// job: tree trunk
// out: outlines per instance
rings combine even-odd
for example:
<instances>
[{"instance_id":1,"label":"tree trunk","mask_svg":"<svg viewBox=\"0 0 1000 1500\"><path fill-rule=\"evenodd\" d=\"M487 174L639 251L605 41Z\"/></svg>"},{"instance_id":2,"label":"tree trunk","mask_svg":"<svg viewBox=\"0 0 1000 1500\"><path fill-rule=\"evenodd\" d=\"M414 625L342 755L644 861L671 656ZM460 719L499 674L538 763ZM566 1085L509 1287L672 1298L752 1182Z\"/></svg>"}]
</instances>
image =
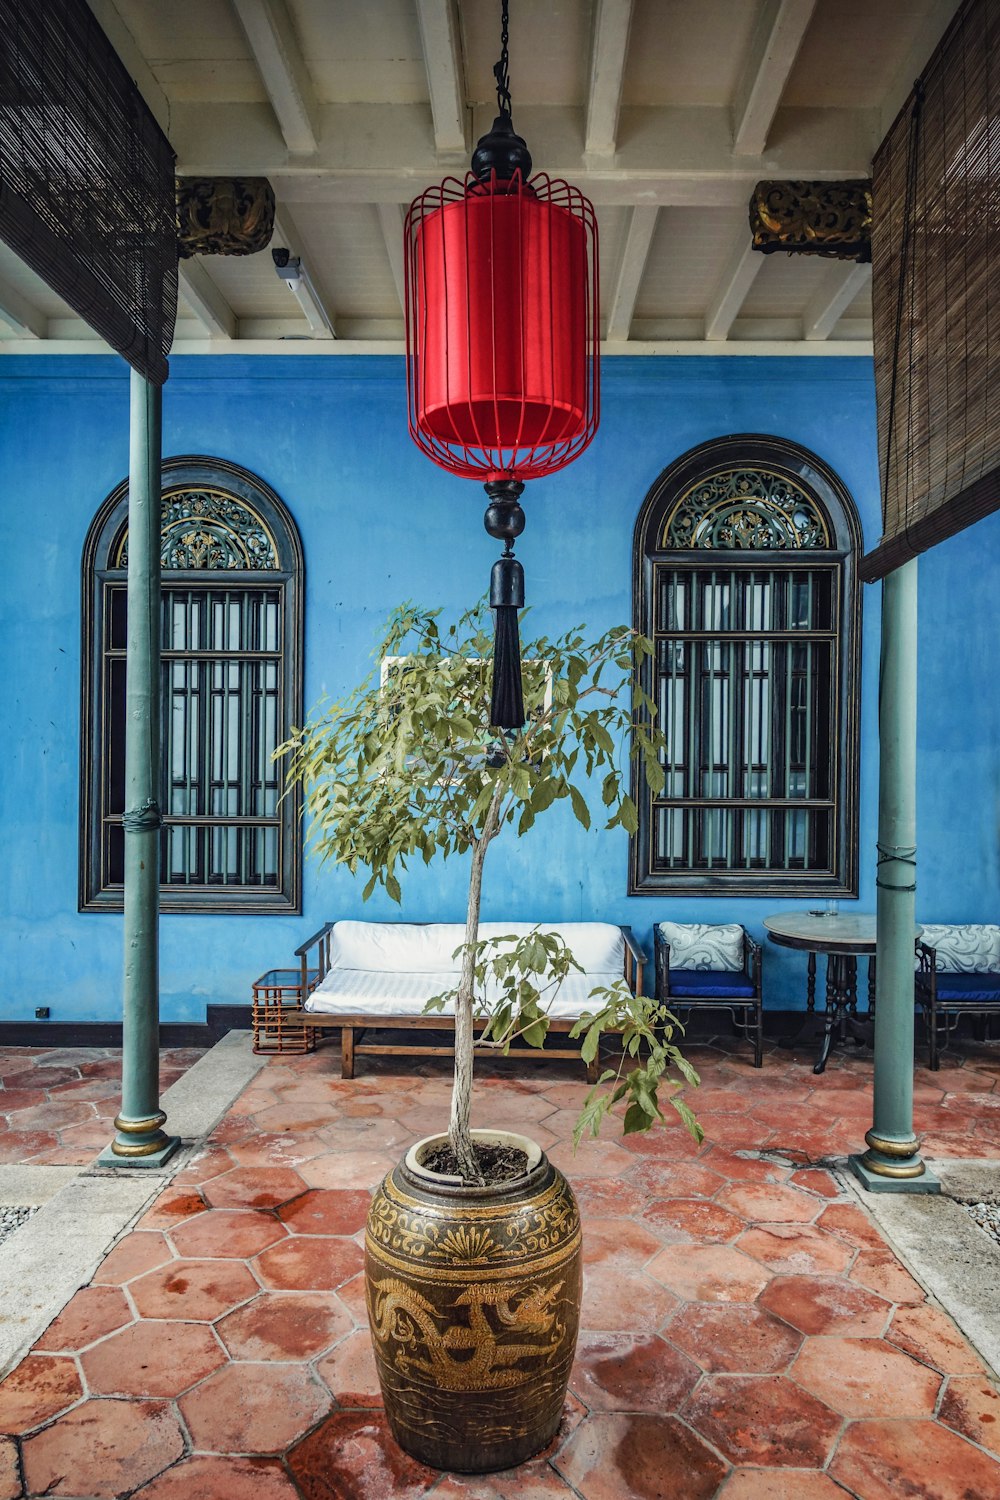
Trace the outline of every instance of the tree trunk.
<instances>
[{"instance_id":1,"label":"tree trunk","mask_svg":"<svg viewBox=\"0 0 1000 1500\"><path fill-rule=\"evenodd\" d=\"M471 1182L482 1181L475 1155L470 1128L474 1059L474 991L475 945L478 938L483 866L488 846L496 832L501 789L499 784L488 812L482 835L473 847L470 876L465 939L460 980L455 1006L454 1076L449 1133L449 1143L456 1156L462 1177Z\"/></svg>"}]
</instances>

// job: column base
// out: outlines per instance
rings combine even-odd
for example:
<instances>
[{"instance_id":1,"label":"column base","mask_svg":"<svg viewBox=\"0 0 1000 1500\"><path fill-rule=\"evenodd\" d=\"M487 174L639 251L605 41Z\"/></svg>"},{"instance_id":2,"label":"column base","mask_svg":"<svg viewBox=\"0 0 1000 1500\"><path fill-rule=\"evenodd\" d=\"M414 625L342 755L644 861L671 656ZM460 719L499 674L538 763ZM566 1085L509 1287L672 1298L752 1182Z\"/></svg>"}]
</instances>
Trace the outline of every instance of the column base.
<instances>
[{"instance_id":1,"label":"column base","mask_svg":"<svg viewBox=\"0 0 1000 1500\"><path fill-rule=\"evenodd\" d=\"M95 1161L95 1165L102 1168L153 1169L161 1168L175 1153L182 1143L180 1137L168 1136L161 1132L161 1140L148 1143L153 1149L145 1148L141 1154L117 1154L114 1149L116 1142L110 1143L100 1154Z\"/></svg>"},{"instance_id":2,"label":"column base","mask_svg":"<svg viewBox=\"0 0 1000 1500\"><path fill-rule=\"evenodd\" d=\"M849 1156L849 1164L853 1173L868 1191L886 1193L939 1194L941 1190L940 1181L929 1171L919 1157L911 1158L904 1168L901 1162L886 1163L868 1161L873 1153L869 1152L862 1155Z\"/></svg>"}]
</instances>

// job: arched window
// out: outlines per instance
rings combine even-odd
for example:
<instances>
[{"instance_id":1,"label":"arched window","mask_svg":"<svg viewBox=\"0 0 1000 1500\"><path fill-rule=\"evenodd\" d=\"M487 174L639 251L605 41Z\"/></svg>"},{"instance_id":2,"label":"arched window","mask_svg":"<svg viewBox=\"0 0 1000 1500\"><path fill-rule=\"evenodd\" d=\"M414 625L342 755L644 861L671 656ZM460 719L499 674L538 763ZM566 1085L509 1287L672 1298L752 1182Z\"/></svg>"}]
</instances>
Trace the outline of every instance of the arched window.
<instances>
[{"instance_id":1,"label":"arched window","mask_svg":"<svg viewBox=\"0 0 1000 1500\"><path fill-rule=\"evenodd\" d=\"M855 894L857 890L857 792L860 599L854 562L862 540L856 509L845 487L817 456L780 438L739 434L704 444L679 458L656 480L639 513L634 540L634 610L636 627L656 642L647 685L667 740L663 790L654 793L638 767L635 788L640 825L631 847L630 893Z\"/></svg>"},{"instance_id":2,"label":"arched window","mask_svg":"<svg viewBox=\"0 0 1000 1500\"><path fill-rule=\"evenodd\" d=\"M282 502L260 479L231 463L208 457L169 458L162 466L162 625L161 906L165 911L292 912L301 910L301 836L298 801L291 795L281 802L281 769L270 759L273 750L302 719L303 558L296 526ZM128 485L125 481L105 500L88 533L83 560L83 660L81 910L121 910L123 894L124 733L128 526Z\"/></svg>"}]
</instances>

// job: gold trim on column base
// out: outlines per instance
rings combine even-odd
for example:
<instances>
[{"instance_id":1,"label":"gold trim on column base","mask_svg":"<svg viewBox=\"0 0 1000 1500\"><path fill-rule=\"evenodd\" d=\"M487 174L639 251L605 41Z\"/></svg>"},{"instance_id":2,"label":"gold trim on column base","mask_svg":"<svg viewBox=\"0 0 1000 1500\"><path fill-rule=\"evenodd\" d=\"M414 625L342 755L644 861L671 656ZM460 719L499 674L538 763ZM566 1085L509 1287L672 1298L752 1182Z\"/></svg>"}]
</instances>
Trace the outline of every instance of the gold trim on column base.
<instances>
[{"instance_id":1,"label":"gold trim on column base","mask_svg":"<svg viewBox=\"0 0 1000 1500\"><path fill-rule=\"evenodd\" d=\"M156 1154L164 1150L172 1144L172 1138L168 1136L162 1131L157 1131L156 1135L147 1142L137 1143L113 1141L110 1148L113 1155L122 1158L137 1158Z\"/></svg>"},{"instance_id":2,"label":"gold trim on column base","mask_svg":"<svg viewBox=\"0 0 1000 1500\"><path fill-rule=\"evenodd\" d=\"M866 1132L865 1139L871 1150L889 1158L906 1160L917 1156L919 1151L919 1142L915 1136L905 1141L890 1140L877 1134L873 1128Z\"/></svg>"},{"instance_id":3,"label":"gold trim on column base","mask_svg":"<svg viewBox=\"0 0 1000 1500\"><path fill-rule=\"evenodd\" d=\"M876 1159L872 1152L866 1152L860 1159L863 1165L870 1171L879 1176L896 1179L909 1179L923 1176L926 1170L923 1160L910 1161L906 1163L887 1163Z\"/></svg>"},{"instance_id":4,"label":"gold trim on column base","mask_svg":"<svg viewBox=\"0 0 1000 1500\"><path fill-rule=\"evenodd\" d=\"M162 1134L161 1127L165 1124L167 1116L164 1111L158 1110L155 1114L144 1119L134 1120L118 1115L113 1122L116 1130L120 1133L126 1135L147 1135L153 1132Z\"/></svg>"}]
</instances>

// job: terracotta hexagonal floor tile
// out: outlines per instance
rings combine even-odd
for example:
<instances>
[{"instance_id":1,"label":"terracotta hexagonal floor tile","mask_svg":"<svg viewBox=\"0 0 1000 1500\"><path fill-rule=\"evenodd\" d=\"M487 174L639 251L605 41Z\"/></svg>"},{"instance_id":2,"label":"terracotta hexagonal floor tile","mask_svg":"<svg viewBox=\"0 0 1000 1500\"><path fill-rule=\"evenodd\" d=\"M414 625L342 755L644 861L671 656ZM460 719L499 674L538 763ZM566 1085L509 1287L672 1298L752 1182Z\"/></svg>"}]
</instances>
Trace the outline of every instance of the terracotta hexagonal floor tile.
<instances>
[{"instance_id":1,"label":"terracotta hexagonal floor tile","mask_svg":"<svg viewBox=\"0 0 1000 1500\"><path fill-rule=\"evenodd\" d=\"M962 1376L948 1379L938 1418L961 1435L996 1454L1000 1454L1000 1392L991 1381L979 1376Z\"/></svg>"},{"instance_id":2,"label":"terracotta hexagonal floor tile","mask_svg":"<svg viewBox=\"0 0 1000 1500\"><path fill-rule=\"evenodd\" d=\"M746 1227L745 1221L718 1203L701 1198L672 1198L651 1203L643 1213L643 1221L653 1227L662 1240L672 1243L724 1243L734 1240Z\"/></svg>"},{"instance_id":3,"label":"terracotta hexagonal floor tile","mask_svg":"<svg viewBox=\"0 0 1000 1500\"><path fill-rule=\"evenodd\" d=\"M193 1186L171 1186L165 1190L138 1222L138 1229L160 1229L173 1227L205 1211L206 1204L200 1192Z\"/></svg>"},{"instance_id":4,"label":"terracotta hexagonal floor tile","mask_svg":"<svg viewBox=\"0 0 1000 1500\"><path fill-rule=\"evenodd\" d=\"M17 1500L23 1493L19 1470L17 1447L11 1438L0 1438L0 1500Z\"/></svg>"},{"instance_id":5,"label":"terracotta hexagonal floor tile","mask_svg":"<svg viewBox=\"0 0 1000 1500\"><path fill-rule=\"evenodd\" d=\"M844 1491L824 1473L812 1470L741 1468L733 1471L724 1491L724 1500L844 1500Z\"/></svg>"},{"instance_id":6,"label":"terracotta hexagonal floor tile","mask_svg":"<svg viewBox=\"0 0 1000 1500\"><path fill-rule=\"evenodd\" d=\"M841 1426L841 1419L828 1407L785 1377L720 1375L706 1378L684 1408L683 1417L734 1464L824 1468Z\"/></svg>"},{"instance_id":7,"label":"terracotta hexagonal floor tile","mask_svg":"<svg viewBox=\"0 0 1000 1500\"><path fill-rule=\"evenodd\" d=\"M712 1500L726 1472L726 1465L688 1428L675 1417L643 1414L597 1413L588 1418L573 1434L554 1462L558 1469L586 1500L659 1500L674 1495L689 1500Z\"/></svg>"},{"instance_id":8,"label":"terracotta hexagonal floor tile","mask_svg":"<svg viewBox=\"0 0 1000 1500\"><path fill-rule=\"evenodd\" d=\"M619 1177L634 1161L634 1157L626 1150L610 1142L599 1140L584 1140L575 1154L571 1143L563 1142L548 1153L549 1160L565 1174L571 1182L579 1179Z\"/></svg>"},{"instance_id":9,"label":"terracotta hexagonal floor tile","mask_svg":"<svg viewBox=\"0 0 1000 1500\"><path fill-rule=\"evenodd\" d=\"M380 1413L346 1411L334 1413L288 1455L287 1461L304 1500L340 1500L348 1496L356 1500L420 1500L439 1477L438 1473L404 1454L391 1437L386 1420Z\"/></svg>"},{"instance_id":10,"label":"terracotta hexagonal floor tile","mask_svg":"<svg viewBox=\"0 0 1000 1500\"><path fill-rule=\"evenodd\" d=\"M614 1266L631 1269L639 1269L661 1249L661 1241L647 1229L624 1218L613 1217L604 1219L588 1219L584 1227L583 1242L583 1255L585 1267Z\"/></svg>"},{"instance_id":11,"label":"terracotta hexagonal floor tile","mask_svg":"<svg viewBox=\"0 0 1000 1500\"><path fill-rule=\"evenodd\" d=\"M166 1402L87 1401L23 1444L23 1463L27 1493L34 1495L88 1496L100 1500L115 1500L147 1482L181 1457L185 1441L177 1421Z\"/></svg>"},{"instance_id":12,"label":"terracotta hexagonal floor tile","mask_svg":"<svg viewBox=\"0 0 1000 1500\"><path fill-rule=\"evenodd\" d=\"M574 1193L583 1219L611 1217L618 1215L625 1217L639 1215L649 1200L649 1194L628 1180L586 1179L573 1184Z\"/></svg>"},{"instance_id":13,"label":"terracotta hexagonal floor tile","mask_svg":"<svg viewBox=\"0 0 1000 1500\"><path fill-rule=\"evenodd\" d=\"M373 1190L396 1164L396 1159L387 1153L374 1151L342 1150L316 1157L301 1166L300 1174L310 1187L325 1188Z\"/></svg>"},{"instance_id":14,"label":"terracotta hexagonal floor tile","mask_svg":"<svg viewBox=\"0 0 1000 1500\"><path fill-rule=\"evenodd\" d=\"M259 1133L245 1141L231 1144L227 1149L236 1165L251 1167L274 1167L298 1169L301 1164L327 1152L330 1148L314 1133L293 1133Z\"/></svg>"},{"instance_id":15,"label":"terracotta hexagonal floor tile","mask_svg":"<svg viewBox=\"0 0 1000 1500\"><path fill-rule=\"evenodd\" d=\"M141 1318L177 1320L181 1316L187 1321L211 1321L259 1293L259 1284L244 1263L213 1260L176 1260L138 1279L130 1288Z\"/></svg>"},{"instance_id":16,"label":"terracotta hexagonal floor tile","mask_svg":"<svg viewBox=\"0 0 1000 1500\"><path fill-rule=\"evenodd\" d=\"M884 1330L891 1306L874 1293L841 1278L804 1275L776 1276L759 1298L761 1305L806 1335L830 1334L878 1336Z\"/></svg>"},{"instance_id":17,"label":"terracotta hexagonal floor tile","mask_svg":"<svg viewBox=\"0 0 1000 1500\"><path fill-rule=\"evenodd\" d=\"M360 1271L364 1262L364 1252L354 1239L344 1237L295 1236L264 1252L255 1262L257 1273L266 1287L284 1290L318 1291L335 1289Z\"/></svg>"},{"instance_id":18,"label":"terracotta hexagonal floor tile","mask_svg":"<svg viewBox=\"0 0 1000 1500\"><path fill-rule=\"evenodd\" d=\"M840 1273L846 1270L854 1254L853 1250L835 1237L807 1225L776 1224L751 1228L737 1240L738 1248L774 1271L789 1274L809 1274Z\"/></svg>"},{"instance_id":19,"label":"terracotta hexagonal floor tile","mask_svg":"<svg viewBox=\"0 0 1000 1500\"><path fill-rule=\"evenodd\" d=\"M434 1500L571 1500L577 1493L548 1464L534 1460L513 1470L490 1475L475 1476L448 1475L433 1491Z\"/></svg>"},{"instance_id":20,"label":"terracotta hexagonal floor tile","mask_svg":"<svg viewBox=\"0 0 1000 1500\"><path fill-rule=\"evenodd\" d=\"M853 1203L843 1202L828 1205L816 1221L818 1227L834 1233L859 1249L873 1249L884 1252L887 1248L886 1243L877 1226L862 1209Z\"/></svg>"},{"instance_id":21,"label":"terracotta hexagonal floor tile","mask_svg":"<svg viewBox=\"0 0 1000 1500\"><path fill-rule=\"evenodd\" d=\"M141 1320L105 1339L80 1358L90 1393L98 1395L124 1395L136 1397L173 1397L184 1391L225 1362L226 1356L210 1328L201 1323L160 1320Z\"/></svg>"},{"instance_id":22,"label":"terracotta hexagonal floor tile","mask_svg":"<svg viewBox=\"0 0 1000 1500\"><path fill-rule=\"evenodd\" d=\"M306 1292L267 1292L218 1322L217 1331L234 1359L251 1360L307 1360L313 1358L352 1330L354 1326L352 1316L335 1295L329 1292L318 1294Z\"/></svg>"},{"instance_id":23,"label":"terracotta hexagonal floor tile","mask_svg":"<svg viewBox=\"0 0 1000 1500\"><path fill-rule=\"evenodd\" d=\"M287 1167L256 1167L242 1166L212 1179L204 1188L205 1197L213 1208L238 1208L261 1209L275 1208L296 1198L306 1191L306 1185L297 1172Z\"/></svg>"},{"instance_id":24,"label":"terracotta hexagonal floor tile","mask_svg":"<svg viewBox=\"0 0 1000 1500\"><path fill-rule=\"evenodd\" d=\"M343 1304L347 1307L353 1318L356 1326L367 1330L369 1325L367 1311L365 1278L362 1273L354 1276L337 1288L337 1295Z\"/></svg>"},{"instance_id":25,"label":"terracotta hexagonal floor tile","mask_svg":"<svg viewBox=\"0 0 1000 1500\"><path fill-rule=\"evenodd\" d=\"M253 1123L254 1130L244 1132L243 1139L256 1131L271 1132L309 1132L316 1131L331 1123L331 1106L323 1101L297 1103L282 1102L261 1111L255 1116ZM221 1139L216 1131L212 1137Z\"/></svg>"},{"instance_id":26,"label":"terracotta hexagonal floor tile","mask_svg":"<svg viewBox=\"0 0 1000 1500\"><path fill-rule=\"evenodd\" d=\"M842 1190L830 1173L824 1169L808 1167L792 1173L789 1182L795 1185L816 1193L827 1199L838 1198Z\"/></svg>"},{"instance_id":27,"label":"terracotta hexagonal floor tile","mask_svg":"<svg viewBox=\"0 0 1000 1500\"><path fill-rule=\"evenodd\" d=\"M132 1321L132 1313L123 1291L117 1286L91 1286L80 1289L49 1326L36 1345L37 1349L55 1351L81 1349Z\"/></svg>"},{"instance_id":28,"label":"terracotta hexagonal floor tile","mask_svg":"<svg viewBox=\"0 0 1000 1500\"><path fill-rule=\"evenodd\" d=\"M202 1455L183 1460L135 1493L134 1500L297 1500L297 1491L277 1460L254 1458L230 1458Z\"/></svg>"},{"instance_id":29,"label":"terracotta hexagonal floor tile","mask_svg":"<svg viewBox=\"0 0 1000 1500\"><path fill-rule=\"evenodd\" d=\"M412 1141L412 1134L404 1125L392 1117L350 1116L341 1116L318 1129L316 1133L325 1144L324 1149L357 1149L396 1152L401 1155Z\"/></svg>"},{"instance_id":30,"label":"terracotta hexagonal floor tile","mask_svg":"<svg viewBox=\"0 0 1000 1500\"><path fill-rule=\"evenodd\" d=\"M173 1179L173 1185L194 1184L205 1182L231 1168L234 1164L233 1159L222 1145L206 1145L192 1153L186 1165L176 1173Z\"/></svg>"},{"instance_id":31,"label":"terracotta hexagonal floor tile","mask_svg":"<svg viewBox=\"0 0 1000 1500\"><path fill-rule=\"evenodd\" d=\"M883 1296L890 1301L901 1304L920 1304L926 1299L922 1289L890 1251L861 1251L858 1255L850 1274L851 1280L864 1286Z\"/></svg>"},{"instance_id":32,"label":"terracotta hexagonal floor tile","mask_svg":"<svg viewBox=\"0 0 1000 1500\"><path fill-rule=\"evenodd\" d=\"M228 1364L180 1399L179 1407L196 1449L225 1454L277 1454L283 1452L329 1408L329 1395L302 1365L292 1364L239 1363Z\"/></svg>"},{"instance_id":33,"label":"terracotta hexagonal floor tile","mask_svg":"<svg viewBox=\"0 0 1000 1500\"><path fill-rule=\"evenodd\" d=\"M719 1174L724 1178L732 1181L761 1182L785 1182L794 1163L790 1161L786 1166L757 1150L735 1149L723 1144L711 1144L699 1159L698 1165Z\"/></svg>"},{"instance_id":34,"label":"terracotta hexagonal floor tile","mask_svg":"<svg viewBox=\"0 0 1000 1500\"><path fill-rule=\"evenodd\" d=\"M722 1190L716 1201L751 1223L759 1224L786 1223L808 1223L815 1219L823 1206L821 1201L806 1192L785 1184L739 1183Z\"/></svg>"},{"instance_id":35,"label":"terracotta hexagonal floor tile","mask_svg":"<svg viewBox=\"0 0 1000 1500\"><path fill-rule=\"evenodd\" d=\"M766 1374L784 1372L801 1345L802 1338L800 1334L756 1304L717 1304L693 1303L680 1309L664 1332L671 1342L691 1356L709 1373Z\"/></svg>"},{"instance_id":36,"label":"terracotta hexagonal floor tile","mask_svg":"<svg viewBox=\"0 0 1000 1500\"><path fill-rule=\"evenodd\" d=\"M254 1210L212 1209L171 1231L170 1238L181 1257L248 1259L286 1237L285 1228L273 1214Z\"/></svg>"},{"instance_id":37,"label":"terracotta hexagonal floor tile","mask_svg":"<svg viewBox=\"0 0 1000 1500\"><path fill-rule=\"evenodd\" d=\"M339 1406L350 1408L380 1408L383 1404L377 1376L370 1332L367 1327L353 1331L323 1358L315 1369L330 1389Z\"/></svg>"},{"instance_id":38,"label":"terracotta hexagonal floor tile","mask_svg":"<svg viewBox=\"0 0 1000 1500\"><path fill-rule=\"evenodd\" d=\"M621 1185L631 1184L641 1190L650 1202L669 1198L712 1198L727 1180L698 1161L668 1159L660 1161L644 1160L636 1163L627 1174Z\"/></svg>"},{"instance_id":39,"label":"terracotta hexagonal floor tile","mask_svg":"<svg viewBox=\"0 0 1000 1500\"><path fill-rule=\"evenodd\" d=\"M162 1233L133 1231L111 1250L95 1274L93 1280L95 1284L120 1284L129 1282L156 1267L161 1266L172 1259L172 1253Z\"/></svg>"},{"instance_id":40,"label":"terracotta hexagonal floor tile","mask_svg":"<svg viewBox=\"0 0 1000 1500\"><path fill-rule=\"evenodd\" d=\"M19 1434L37 1427L81 1398L83 1391L75 1360L54 1355L30 1354L0 1383L0 1433Z\"/></svg>"},{"instance_id":41,"label":"terracotta hexagonal floor tile","mask_svg":"<svg viewBox=\"0 0 1000 1500\"><path fill-rule=\"evenodd\" d=\"M642 1324L651 1331L659 1328L676 1305L676 1298L657 1282L641 1271L624 1270L612 1265L585 1268L580 1329L600 1332L633 1332L636 1325L637 1310L641 1309Z\"/></svg>"},{"instance_id":42,"label":"terracotta hexagonal floor tile","mask_svg":"<svg viewBox=\"0 0 1000 1500\"><path fill-rule=\"evenodd\" d=\"M700 1376L698 1368L689 1358L658 1335L638 1335L622 1333L584 1333L579 1340L570 1386L579 1399L592 1409L603 1410L664 1413L677 1410L693 1389Z\"/></svg>"},{"instance_id":43,"label":"terracotta hexagonal floor tile","mask_svg":"<svg viewBox=\"0 0 1000 1500\"><path fill-rule=\"evenodd\" d=\"M919 1305L908 1305L897 1308L885 1337L891 1342L916 1358L946 1374L979 1375L985 1374L983 1363L970 1347L951 1319L941 1310L927 1303Z\"/></svg>"},{"instance_id":44,"label":"terracotta hexagonal floor tile","mask_svg":"<svg viewBox=\"0 0 1000 1500\"><path fill-rule=\"evenodd\" d=\"M846 1417L929 1417L933 1414L941 1382L940 1376L893 1346L875 1338L839 1337L809 1337L789 1373L796 1382Z\"/></svg>"},{"instance_id":45,"label":"terracotta hexagonal floor tile","mask_svg":"<svg viewBox=\"0 0 1000 1500\"><path fill-rule=\"evenodd\" d=\"M283 1205L278 1211L279 1217L293 1234L353 1235L364 1229L371 1200L370 1194L362 1190L310 1189L290 1203Z\"/></svg>"},{"instance_id":46,"label":"terracotta hexagonal floor tile","mask_svg":"<svg viewBox=\"0 0 1000 1500\"><path fill-rule=\"evenodd\" d=\"M851 1493L865 1496L865 1500L897 1500L903 1495L939 1500L988 1500L1000 1493L1000 1463L935 1421L895 1420L854 1422L847 1428L828 1471L832 1477Z\"/></svg>"},{"instance_id":47,"label":"terracotta hexagonal floor tile","mask_svg":"<svg viewBox=\"0 0 1000 1500\"><path fill-rule=\"evenodd\" d=\"M770 1280L768 1271L756 1262L729 1245L717 1246L676 1245L664 1249L648 1266L647 1271L678 1297L693 1301L730 1302L753 1302Z\"/></svg>"}]
</instances>

